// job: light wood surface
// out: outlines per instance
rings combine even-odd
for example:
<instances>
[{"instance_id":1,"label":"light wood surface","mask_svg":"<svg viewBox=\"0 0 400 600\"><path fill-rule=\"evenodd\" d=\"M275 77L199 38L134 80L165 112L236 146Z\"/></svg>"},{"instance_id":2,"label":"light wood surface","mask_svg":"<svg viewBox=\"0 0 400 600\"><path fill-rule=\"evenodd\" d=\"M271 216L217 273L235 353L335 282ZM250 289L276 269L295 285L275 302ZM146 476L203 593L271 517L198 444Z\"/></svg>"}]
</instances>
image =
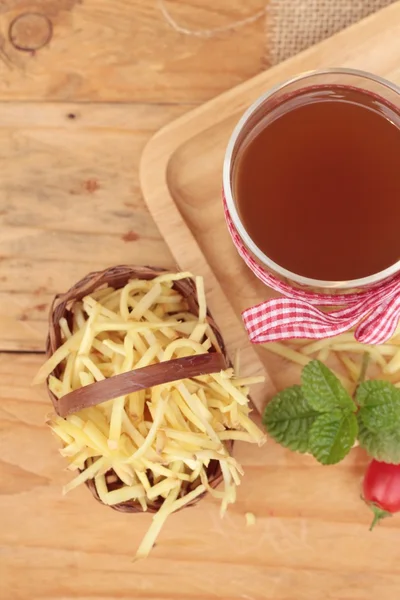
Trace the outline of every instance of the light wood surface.
<instances>
[{"instance_id":1,"label":"light wood surface","mask_svg":"<svg viewBox=\"0 0 400 600\"><path fill-rule=\"evenodd\" d=\"M179 27L201 31L224 27L253 15L265 7L267 0L219 0L215 2L207 0L88 0L3 0L0 4L0 98L9 100L135 102L188 103L197 104L210 98L256 74L263 68L266 38L266 19L262 18L241 28L237 36L234 31L209 36L181 34L168 23L160 7L161 3ZM236 52L239 45L242 51Z\"/></svg>"},{"instance_id":2,"label":"light wood surface","mask_svg":"<svg viewBox=\"0 0 400 600\"><path fill-rule=\"evenodd\" d=\"M265 349L258 347L258 359L254 358L254 346L250 348L240 319L241 311L264 300L273 294L251 272L237 254L225 225L221 199L222 169L223 158L230 134L245 109L264 92L276 84L305 71L335 66L350 67L373 72L400 84L400 1L390 7L293 58L265 72L178 119L157 133L147 145L142 157L141 178L145 199L153 216L172 252L183 268L197 271L205 276L210 307L221 327L231 353L240 346L245 366L251 365L255 374L268 373L277 389L299 381L299 367L275 356ZM254 399L258 408L262 408L272 388L256 391Z\"/></svg>"},{"instance_id":3,"label":"light wood surface","mask_svg":"<svg viewBox=\"0 0 400 600\"><path fill-rule=\"evenodd\" d=\"M49 403L42 389L31 388L30 383L42 360L41 355L2 355L0 360L1 392L0 417L0 473L1 479L0 512L1 516L0 595L1 600L112 600L116 599L155 600L318 600L325 598L336 600L397 600L400 586L399 520L389 518L372 534L367 530L371 515L360 499L360 481L365 465L364 453L356 449L338 468L321 467L310 457L294 455L270 442L261 450L242 444L236 444L235 455L245 469L245 479L239 489L238 500L221 522L217 501L207 498L196 507L182 511L169 519L149 559L135 563L131 562L138 543L150 523L150 516L117 513L95 502L86 488L80 488L63 498L59 492L70 476L55 449L57 444L43 424L43 416L49 409ZM246 527L245 512L255 513L256 525Z\"/></svg>"},{"instance_id":4,"label":"light wood surface","mask_svg":"<svg viewBox=\"0 0 400 600\"><path fill-rule=\"evenodd\" d=\"M136 166L145 143L156 129L180 114L184 109L178 106L148 107L144 105L83 105L2 103L0 107L0 158L2 166L0 181L0 349L12 351L23 350L43 350L47 327L48 306L55 293L66 290L89 271L123 263L172 266L173 260L141 199Z\"/></svg>"},{"instance_id":5,"label":"light wood surface","mask_svg":"<svg viewBox=\"0 0 400 600\"><path fill-rule=\"evenodd\" d=\"M359 484L367 459L358 449L338 468L322 468L310 458L291 454L270 442L262 450L237 443L235 453L247 472L236 504L221 523L216 502L209 499L170 518L149 560L133 564L135 550L150 521L148 516L121 515L96 503L83 487L63 498L60 489L71 478L43 421L51 406L44 389L31 387L31 380L42 362L48 302L54 293L63 290L89 270L123 262L158 264L173 268L175 260L143 203L138 182L138 164L143 147L156 130L187 112L189 108L249 78L262 69L265 40L265 20L261 19L236 32L209 38L181 35L167 25L155 0L5 0L0 3L0 371L0 600L207 600L320 600L324 598L335 600L398 600L400 585L398 538L399 520L387 520L372 536L368 531L370 514L359 499ZM167 6L181 25L195 29L221 27L263 8L265 0L167 1ZM398 11L369 29L370 40L362 45L362 55L368 55L372 71L384 53L395 71L400 61L390 48L398 34L392 27L399 22ZM192 129L184 139L180 123L176 124L176 145L184 151L173 170L181 173L181 158L185 158L185 175L178 189L193 188L186 162L193 159ZM9 40L10 24L17 19L11 35L15 43L31 48L46 39L46 19L17 18L34 12L51 20L52 40L35 51L17 50ZM220 102L228 120L257 94L257 80L246 98ZM386 30L388 51L375 49L375 40ZM257 519L255 527L245 525L245 512L253 512ZM324 60L334 60L329 47L322 52ZM158 186L158 168L155 164L152 172Z\"/></svg>"}]
</instances>

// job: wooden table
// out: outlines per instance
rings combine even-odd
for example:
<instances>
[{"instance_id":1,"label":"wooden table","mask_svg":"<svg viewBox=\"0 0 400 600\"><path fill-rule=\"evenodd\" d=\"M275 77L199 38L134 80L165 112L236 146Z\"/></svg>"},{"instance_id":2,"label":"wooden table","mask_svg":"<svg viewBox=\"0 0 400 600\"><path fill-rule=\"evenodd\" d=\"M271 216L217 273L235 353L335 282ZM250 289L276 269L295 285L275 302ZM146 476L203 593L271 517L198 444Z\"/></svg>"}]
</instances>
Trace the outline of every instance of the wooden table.
<instances>
[{"instance_id":1,"label":"wooden table","mask_svg":"<svg viewBox=\"0 0 400 600\"><path fill-rule=\"evenodd\" d=\"M150 517L118 514L94 502L83 488L63 498L60 489L69 476L43 419L50 408L44 389L31 388L31 381L43 359L47 307L51 297L92 269L124 262L173 266L172 257L142 202L137 177L140 154L147 140L157 129L187 110L259 72L263 67L265 32L262 18L236 32L214 37L180 34L168 24L156 0L8 0L0 1L0 161L2 165L0 207L0 600L109 600L118 598L164 600L257 600L266 599L293 600L330 598L336 600L398 599L400 587L399 550L387 533L398 526L394 520L379 528L372 537L366 529L370 516L359 500L357 485L365 466L365 456L356 450L340 469L341 477L349 481L346 498L335 495L336 470L323 470L306 456L295 461L283 450L273 455L238 444L236 452L247 473L237 502L221 523L216 503L209 499L169 520L150 559L133 564L132 559L139 540L149 525ZM164 3L178 23L189 29L221 27L262 10L265 0L191 1ZM314 497L296 487L296 471L305 469ZM247 528L244 513L253 512L257 518L255 526ZM65 203L59 193L60 186L68 186L69 201ZM98 130L105 132L101 138L109 154L98 144ZM345 570L337 547L349 558Z\"/></svg>"}]
</instances>

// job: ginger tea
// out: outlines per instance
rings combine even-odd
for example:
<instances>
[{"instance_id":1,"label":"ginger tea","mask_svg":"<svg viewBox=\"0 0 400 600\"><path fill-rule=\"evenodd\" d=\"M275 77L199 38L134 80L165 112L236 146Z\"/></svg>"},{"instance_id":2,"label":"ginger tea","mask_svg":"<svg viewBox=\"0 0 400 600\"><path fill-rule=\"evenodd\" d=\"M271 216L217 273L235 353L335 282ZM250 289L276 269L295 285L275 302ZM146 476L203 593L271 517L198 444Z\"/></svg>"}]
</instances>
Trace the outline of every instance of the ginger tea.
<instances>
[{"instance_id":1,"label":"ginger tea","mask_svg":"<svg viewBox=\"0 0 400 600\"><path fill-rule=\"evenodd\" d=\"M400 108L367 91L354 87L333 84L310 87L285 96L253 129L240 148L233 173L232 185L240 219L249 236L261 251L278 265L300 276L327 281L344 281L366 277L390 267L400 259Z\"/></svg>"}]
</instances>

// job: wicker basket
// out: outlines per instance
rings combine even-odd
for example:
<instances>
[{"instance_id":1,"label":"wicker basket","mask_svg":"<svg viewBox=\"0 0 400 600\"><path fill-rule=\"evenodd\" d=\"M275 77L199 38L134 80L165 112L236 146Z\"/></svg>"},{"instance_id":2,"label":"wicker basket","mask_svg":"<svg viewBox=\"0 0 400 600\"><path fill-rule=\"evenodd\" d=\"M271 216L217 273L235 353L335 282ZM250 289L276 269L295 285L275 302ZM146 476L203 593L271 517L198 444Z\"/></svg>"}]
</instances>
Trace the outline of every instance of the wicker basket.
<instances>
[{"instance_id":1,"label":"wicker basket","mask_svg":"<svg viewBox=\"0 0 400 600\"><path fill-rule=\"evenodd\" d=\"M159 268L134 266L118 266L99 272L91 273L77 283L67 292L56 296L52 304L49 317L49 332L47 340L47 353L50 357L62 343L62 339L59 321L63 316L70 323L72 314L71 309L73 304L98 289L107 285L116 289L123 287L132 279L139 279L150 280L167 271ZM174 282L174 288L188 301L189 311L198 316L198 308L195 283L190 279L184 279ZM216 337L219 347L214 347L209 351L221 353L229 365L225 345L221 335L211 315L208 312L207 319ZM222 479L219 461L211 461L207 470L208 480L211 487L216 488ZM143 512L140 504L134 501L127 501L110 507L115 510L130 513ZM106 475L106 480L108 491L116 490L124 485L112 469ZM148 512L156 513L163 503L163 498L157 498L152 504L148 503ZM85 483L96 499L101 502L93 479ZM57 413L58 411L58 400L47 385L48 392ZM56 377L60 377L60 367L57 367L53 373ZM205 494L195 499L189 506L196 504ZM227 442L226 446L230 450L233 444ZM185 492L189 492L193 488L189 486ZM195 483L192 487L198 487Z\"/></svg>"}]
</instances>

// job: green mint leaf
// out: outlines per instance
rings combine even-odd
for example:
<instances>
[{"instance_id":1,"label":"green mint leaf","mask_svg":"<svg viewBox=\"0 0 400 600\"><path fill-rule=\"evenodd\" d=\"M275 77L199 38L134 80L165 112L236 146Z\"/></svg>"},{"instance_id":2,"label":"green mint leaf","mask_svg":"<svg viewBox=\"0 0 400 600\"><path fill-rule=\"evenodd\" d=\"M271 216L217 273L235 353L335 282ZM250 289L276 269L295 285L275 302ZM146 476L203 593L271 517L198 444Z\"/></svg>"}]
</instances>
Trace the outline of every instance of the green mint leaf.
<instances>
[{"instance_id":1,"label":"green mint leaf","mask_svg":"<svg viewBox=\"0 0 400 600\"><path fill-rule=\"evenodd\" d=\"M400 427L400 390L389 382L376 380L372 380L361 383L357 389L356 398L361 408L359 412L360 417L366 428L373 432L377 433L394 429Z\"/></svg>"},{"instance_id":2,"label":"green mint leaf","mask_svg":"<svg viewBox=\"0 0 400 600\"><path fill-rule=\"evenodd\" d=\"M302 387L304 396L306 397L311 407L319 412L324 413L336 408L340 408L350 412L354 412L358 409L350 396L342 385L337 377L319 360L313 360L304 367L302 374Z\"/></svg>"},{"instance_id":3,"label":"green mint leaf","mask_svg":"<svg viewBox=\"0 0 400 600\"><path fill-rule=\"evenodd\" d=\"M308 451L308 440L310 428L318 415L318 413L310 407L307 401L304 397L300 386L296 385L284 390L276 395L266 407L263 416L263 422L267 431L272 438L283 446L291 450L304 453Z\"/></svg>"},{"instance_id":4,"label":"green mint leaf","mask_svg":"<svg viewBox=\"0 0 400 600\"><path fill-rule=\"evenodd\" d=\"M358 437L361 448L364 448L369 455L379 461L394 464L400 464L400 430L396 428L390 431L386 431L374 432L369 430L365 425L362 418L359 416L359 433Z\"/></svg>"},{"instance_id":5,"label":"green mint leaf","mask_svg":"<svg viewBox=\"0 0 400 600\"><path fill-rule=\"evenodd\" d=\"M329 413L321 414L314 422L310 430L309 443L310 451L319 462L325 465L335 464L342 460L349 452L353 445L357 437L358 431L358 425L356 416L352 413L344 412L339 409L335 409Z\"/></svg>"}]
</instances>

